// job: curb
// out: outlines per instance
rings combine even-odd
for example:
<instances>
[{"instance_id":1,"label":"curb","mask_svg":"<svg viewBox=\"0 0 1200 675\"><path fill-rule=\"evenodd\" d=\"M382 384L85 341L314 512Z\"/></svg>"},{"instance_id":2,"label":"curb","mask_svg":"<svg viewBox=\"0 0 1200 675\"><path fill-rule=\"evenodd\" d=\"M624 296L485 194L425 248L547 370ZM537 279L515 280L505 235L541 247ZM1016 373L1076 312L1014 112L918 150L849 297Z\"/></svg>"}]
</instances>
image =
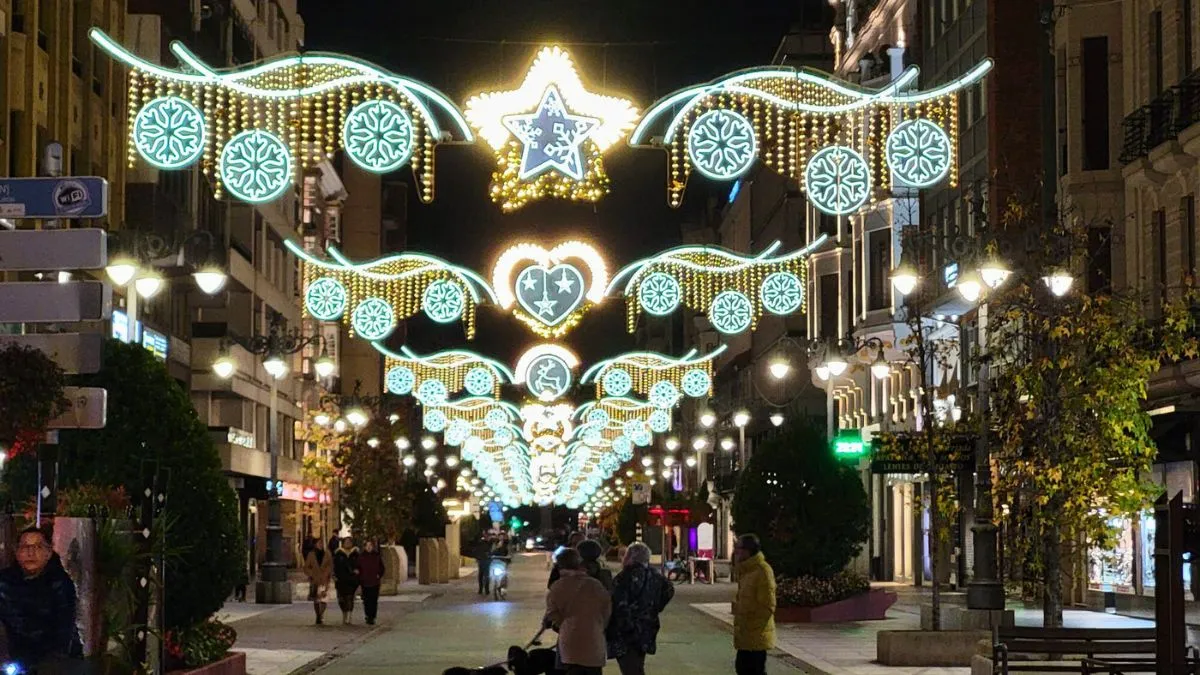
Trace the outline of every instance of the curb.
<instances>
[{"instance_id":1,"label":"curb","mask_svg":"<svg viewBox=\"0 0 1200 675\"><path fill-rule=\"evenodd\" d=\"M772 658L812 675L835 675L832 672L818 667L785 651L776 648L769 651L768 655ZM728 634L733 635L733 626L726 622L694 606L688 605L692 611L704 617L713 624L721 628Z\"/></svg>"}]
</instances>

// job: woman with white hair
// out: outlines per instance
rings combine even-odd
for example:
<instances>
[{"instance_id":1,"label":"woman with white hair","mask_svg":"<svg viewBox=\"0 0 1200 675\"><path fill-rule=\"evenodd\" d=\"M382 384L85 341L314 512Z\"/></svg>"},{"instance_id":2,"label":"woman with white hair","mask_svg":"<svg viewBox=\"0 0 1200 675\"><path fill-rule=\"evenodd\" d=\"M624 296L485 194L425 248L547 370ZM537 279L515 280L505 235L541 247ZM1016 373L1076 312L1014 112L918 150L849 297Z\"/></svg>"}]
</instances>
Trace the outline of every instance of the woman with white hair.
<instances>
[{"instance_id":1,"label":"woman with white hair","mask_svg":"<svg viewBox=\"0 0 1200 675\"><path fill-rule=\"evenodd\" d=\"M656 639L660 626L659 615L674 596L674 586L650 565L650 550L645 544L638 542L629 546L625 553L622 571L614 578L612 594L612 615L606 633L609 656L616 659L622 675L645 675L645 655L656 653Z\"/></svg>"}]
</instances>

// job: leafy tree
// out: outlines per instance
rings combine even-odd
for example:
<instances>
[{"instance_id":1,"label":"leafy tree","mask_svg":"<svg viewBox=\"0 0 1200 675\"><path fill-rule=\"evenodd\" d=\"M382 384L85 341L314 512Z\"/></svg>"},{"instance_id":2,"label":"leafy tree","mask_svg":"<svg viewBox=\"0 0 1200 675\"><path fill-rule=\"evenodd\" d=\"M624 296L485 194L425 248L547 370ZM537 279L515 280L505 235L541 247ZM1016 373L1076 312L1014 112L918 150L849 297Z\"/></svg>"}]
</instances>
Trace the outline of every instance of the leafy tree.
<instances>
[{"instance_id":1,"label":"leafy tree","mask_svg":"<svg viewBox=\"0 0 1200 675\"><path fill-rule=\"evenodd\" d=\"M169 558L165 572L165 623L167 629L184 629L203 621L218 610L243 573L244 545L236 508L236 497L221 469L220 460L207 429L198 416L186 391L169 375L164 365L145 349L113 340L104 345L104 366L98 374L79 377L81 385L106 388L108 394L107 425L101 430L64 430L59 436L60 485L67 488L83 485L121 487L130 495L141 495L143 466L157 466L168 473L166 516L172 523L166 546L182 552ZM13 496L23 502L36 492L35 459L27 455L3 477Z\"/></svg>"},{"instance_id":2,"label":"leafy tree","mask_svg":"<svg viewBox=\"0 0 1200 675\"><path fill-rule=\"evenodd\" d=\"M991 304L990 343L997 366L991 403L997 439L992 451L995 475L994 497L1008 526L1026 535L1012 541L1019 549L1008 553L1008 559L1026 561L1026 573L1042 582L1044 626L1062 626L1062 558L1078 542L1109 548L1113 537L1106 520L1113 516L1130 516L1144 508L1160 489L1140 479L1149 471L1156 452L1149 434L1150 420L1142 408L1149 379L1165 362L1197 354L1192 318L1183 302L1166 303L1161 320L1146 319L1140 299L1129 295L1093 295L1077 292L1055 299L1032 284L1014 284Z\"/></svg>"},{"instance_id":3,"label":"leafy tree","mask_svg":"<svg viewBox=\"0 0 1200 675\"><path fill-rule=\"evenodd\" d=\"M341 479L341 505L349 512L351 529L355 536L390 541L396 541L413 517L415 494L411 488L400 463L396 447L392 441L393 435L403 433L403 429L390 421L374 419L358 432L345 434L333 454L332 465Z\"/></svg>"},{"instance_id":4,"label":"leafy tree","mask_svg":"<svg viewBox=\"0 0 1200 675\"><path fill-rule=\"evenodd\" d=\"M412 527L418 537L445 537L445 527L449 520L441 499L428 483L418 475L410 475L405 484L405 489L413 500L413 510Z\"/></svg>"},{"instance_id":5,"label":"leafy tree","mask_svg":"<svg viewBox=\"0 0 1200 675\"><path fill-rule=\"evenodd\" d=\"M738 479L732 510L734 531L738 534L755 533L761 538L764 554L781 576L810 576L828 578L844 569L859 552L869 533L870 511L866 494L857 472L834 457L822 430L806 421L800 421L787 428L783 434L768 441L755 451Z\"/></svg>"},{"instance_id":6,"label":"leafy tree","mask_svg":"<svg viewBox=\"0 0 1200 675\"><path fill-rule=\"evenodd\" d=\"M48 422L66 409L68 403L63 396L65 378L62 369L46 354L34 348L14 344L0 349L0 412L0 448L15 456L24 448L32 448L39 442Z\"/></svg>"}]
</instances>

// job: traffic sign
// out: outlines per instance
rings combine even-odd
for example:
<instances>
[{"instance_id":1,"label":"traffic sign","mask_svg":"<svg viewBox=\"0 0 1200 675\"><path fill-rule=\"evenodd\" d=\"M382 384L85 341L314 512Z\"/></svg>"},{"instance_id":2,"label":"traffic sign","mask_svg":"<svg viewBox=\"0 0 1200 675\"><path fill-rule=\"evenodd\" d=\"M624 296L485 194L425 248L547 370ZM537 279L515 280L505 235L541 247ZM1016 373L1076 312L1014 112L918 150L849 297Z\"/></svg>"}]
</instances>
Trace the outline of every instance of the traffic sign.
<instances>
[{"instance_id":1,"label":"traffic sign","mask_svg":"<svg viewBox=\"0 0 1200 675\"><path fill-rule=\"evenodd\" d=\"M63 371L68 375L97 373L101 367L104 337L102 333L79 334L75 333L48 334L0 336L0 349L16 344L36 348L50 356Z\"/></svg>"},{"instance_id":2,"label":"traffic sign","mask_svg":"<svg viewBox=\"0 0 1200 675\"><path fill-rule=\"evenodd\" d=\"M25 218L99 218L107 215L108 199L108 185L106 179L99 177L38 177L34 178L0 178L0 217L16 219Z\"/></svg>"},{"instance_id":3,"label":"traffic sign","mask_svg":"<svg viewBox=\"0 0 1200 675\"><path fill-rule=\"evenodd\" d=\"M73 270L92 270L104 267L107 262L107 235L105 231L97 228L62 230L0 230L0 270L20 271Z\"/></svg>"},{"instance_id":4,"label":"traffic sign","mask_svg":"<svg viewBox=\"0 0 1200 675\"><path fill-rule=\"evenodd\" d=\"M104 388L90 387L64 387L64 396L69 404L68 409L50 422L47 427L51 430L68 429L100 429L105 427L107 408L107 392Z\"/></svg>"},{"instance_id":5,"label":"traffic sign","mask_svg":"<svg viewBox=\"0 0 1200 675\"><path fill-rule=\"evenodd\" d=\"M650 500L650 486L648 480L640 476L633 479L631 487L631 503L635 505L648 504Z\"/></svg>"},{"instance_id":6,"label":"traffic sign","mask_svg":"<svg viewBox=\"0 0 1200 675\"><path fill-rule=\"evenodd\" d=\"M112 314L112 294L110 285L99 281L78 281L65 283L45 282L13 282L0 284L0 323L57 323L107 320Z\"/></svg>"}]
</instances>

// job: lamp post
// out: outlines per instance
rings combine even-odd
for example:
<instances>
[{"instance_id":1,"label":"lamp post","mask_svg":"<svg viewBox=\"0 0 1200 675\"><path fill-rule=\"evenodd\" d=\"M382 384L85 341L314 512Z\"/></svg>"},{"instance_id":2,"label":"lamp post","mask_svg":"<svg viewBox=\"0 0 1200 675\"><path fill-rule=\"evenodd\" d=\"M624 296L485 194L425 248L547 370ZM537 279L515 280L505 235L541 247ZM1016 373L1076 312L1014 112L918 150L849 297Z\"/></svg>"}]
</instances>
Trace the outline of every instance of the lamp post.
<instances>
[{"instance_id":1,"label":"lamp post","mask_svg":"<svg viewBox=\"0 0 1200 675\"><path fill-rule=\"evenodd\" d=\"M241 345L248 351L264 357L262 365L270 377L269 436L270 476L268 495L268 521L266 527L266 557L256 584L256 603L261 604L291 604L292 590L282 556L283 534L281 511L281 493L278 474L279 443L277 401L278 396L277 381L286 375L289 369L285 357L299 352L308 346L324 343L320 335L304 336L298 328L283 332L278 318L274 318L267 336L256 335ZM225 343L221 354L213 364L213 370L220 377L227 379L236 373L236 365ZM334 364L323 348L321 355L313 365L319 376L326 377L333 374Z\"/></svg>"},{"instance_id":2,"label":"lamp post","mask_svg":"<svg viewBox=\"0 0 1200 675\"><path fill-rule=\"evenodd\" d=\"M166 283L160 268L189 269L198 289L210 296L220 292L227 282L227 275L220 263L215 238L207 231L197 230L173 241L155 233L132 230L124 230L111 235L117 244L105 272L114 285L126 290L126 314L129 325L128 338L133 340L138 320L139 299L148 300L156 296Z\"/></svg>"},{"instance_id":3,"label":"lamp post","mask_svg":"<svg viewBox=\"0 0 1200 675\"><path fill-rule=\"evenodd\" d=\"M920 272L911 259L909 243L941 238L940 252L947 260L957 255L965 257L967 264L960 270L954 286L961 297L971 303L979 301L987 292L999 289L1014 273L994 252L1001 244L985 229L982 237L959 234L945 236L938 233L920 233L907 237L900 264L890 273L893 286L917 323L917 343L920 354L922 377L922 405L927 433L932 424L930 383L924 383L926 347L921 328L927 320L938 321L938 317L926 317L921 314L922 303L929 303L936 289L914 295L922 281ZM975 518L971 528L974 542L974 564L967 590L968 609L1003 610L1005 598L998 567L997 527L993 521L992 484L989 439L990 358L987 353L986 339L980 339L977 368L979 425L975 453ZM1037 279L1055 299L1064 296L1073 285L1074 277L1062 261L1071 259L1069 237L1047 232L1026 231L1024 245L1025 275L1035 288ZM929 458L931 477L936 469L931 437ZM931 500L936 500L936 481L931 479ZM935 600L934 627L938 628L937 605ZM936 599L939 589L935 578L933 590ZM980 330L986 337L986 327L981 324ZM937 509L931 511L936 523ZM983 215L976 204L976 215ZM1050 234L1049 243L1042 238Z\"/></svg>"}]
</instances>

